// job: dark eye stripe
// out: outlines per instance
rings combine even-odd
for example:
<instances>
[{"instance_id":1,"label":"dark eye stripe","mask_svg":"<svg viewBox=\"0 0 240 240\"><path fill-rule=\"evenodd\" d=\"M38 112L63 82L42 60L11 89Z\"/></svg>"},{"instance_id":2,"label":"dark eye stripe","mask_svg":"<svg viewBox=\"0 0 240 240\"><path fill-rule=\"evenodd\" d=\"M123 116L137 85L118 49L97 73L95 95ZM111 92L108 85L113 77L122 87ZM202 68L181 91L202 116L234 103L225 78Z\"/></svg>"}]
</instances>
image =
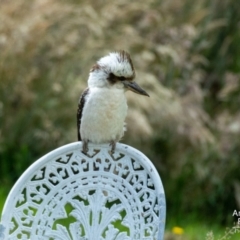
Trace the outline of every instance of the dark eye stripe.
<instances>
[{"instance_id":1,"label":"dark eye stripe","mask_svg":"<svg viewBox=\"0 0 240 240\"><path fill-rule=\"evenodd\" d=\"M126 78L122 76L117 77L118 79L118 80L122 81L126 80Z\"/></svg>"},{"instance_id":2,"label":"dark eye stripe","mask_svg":"<svg viewBox=\"0 0 240 240\"><path fill-rule=\"evenodd\" d=\"M119 81L126 81L124 80L132 81L134 77L134 75L131 77L117 76L112 73L109 73L109 74L108 78L107 78L110 83L113 84L114 84Z\"/></svg>"},{"instance_id":3,"label":"dark eye stripe","mask_svg":"<svg viewBox=\"0 0 240 240\"><path fill-rule=\"evenodd\" d=\"M111 84L112 84L116 83L118 79L117 78L113 73L110 73L107 79L108 79Z\"/></svg>"}]
</instances>

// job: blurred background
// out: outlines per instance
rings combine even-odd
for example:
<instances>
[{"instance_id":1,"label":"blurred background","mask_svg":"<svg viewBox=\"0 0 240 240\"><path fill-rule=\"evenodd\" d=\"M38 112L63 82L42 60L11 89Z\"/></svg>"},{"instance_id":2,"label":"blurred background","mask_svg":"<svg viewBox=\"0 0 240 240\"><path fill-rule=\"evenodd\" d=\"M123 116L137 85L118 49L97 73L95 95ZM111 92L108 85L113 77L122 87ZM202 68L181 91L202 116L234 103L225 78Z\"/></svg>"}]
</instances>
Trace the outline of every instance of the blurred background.
<instances>
[{"instance_id":1,"label":"blurred background","mask_svg":"<svg viewBox=\"0 0 240 240\"><path fill-rule=\"evenodd\" d=\"M232 0L147 0L132 1L124 0L117 1L103 0L67 0L0 0L0 213L9 190L25 169L37 159L54 149L68 143L77 141L76 122L76 113L79 96L86 87L89 70L98 59L111 51L123 49L130 53L137 72L136 80L150 95L150 99L128 92L129 109L127 121L127 131L122 141L140 150L150 158L158 169L164 185L167 199L167 223L166 239L214 239L210 236L223 236L226 227L232 227L237 219L232 216L234 209L240 211L240 21L240 1ZM239 239L236 234L230 239Z\"/></svg>"}]
</instances>

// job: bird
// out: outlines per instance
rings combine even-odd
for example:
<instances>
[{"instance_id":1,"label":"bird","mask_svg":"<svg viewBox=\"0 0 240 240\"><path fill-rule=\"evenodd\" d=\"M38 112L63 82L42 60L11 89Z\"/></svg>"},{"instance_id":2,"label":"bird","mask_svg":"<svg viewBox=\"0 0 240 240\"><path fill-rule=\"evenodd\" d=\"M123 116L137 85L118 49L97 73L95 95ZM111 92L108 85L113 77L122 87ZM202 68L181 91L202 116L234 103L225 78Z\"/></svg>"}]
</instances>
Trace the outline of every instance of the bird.
<instances>
[{"instance_id":1,"label":"bird","mask_svg":"<svg viewBox=\"0 0 240 240\"><path fill-rule=\"evenodd\" d=\"M88 151L88 143L101 144L108 143L111 148L111 153L115 153L116 144L123 136L126 129L125 125L125 121L127 114L128 107L125 92L129 90L135 93L149 97L149 94L134 81L136 75L132 60L129 53L123 50L111 52L97 61L90 70L88 81L88 87L83 92L79 99L77 111L77 131L78 141L82 141L82 152L86 154Z\"/></svg>"}]
</instances>

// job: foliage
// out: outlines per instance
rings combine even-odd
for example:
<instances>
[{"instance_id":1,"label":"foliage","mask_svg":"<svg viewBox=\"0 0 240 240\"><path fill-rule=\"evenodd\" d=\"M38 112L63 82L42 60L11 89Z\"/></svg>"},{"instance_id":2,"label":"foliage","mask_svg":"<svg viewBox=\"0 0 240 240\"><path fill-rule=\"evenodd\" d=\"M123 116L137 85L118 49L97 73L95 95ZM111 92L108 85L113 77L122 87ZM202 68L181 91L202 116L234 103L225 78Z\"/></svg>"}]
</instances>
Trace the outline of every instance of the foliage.
<instances>
[{"instance_id":1,"label":"foliage","mask_svg":"<svg viewBox=\"0 0 240 240\"><path fill-rule=\"evenodd\" d=\"M236 207L240 207L239 193L240 185L239 167L240 127L239 96L240 91L239 78L240 74L239 33L239 2L234 0L216 0L212 1L200 0L193 2L189 0L177 1L170 0L130 1L97 1L26 0L10 1L2 0L0 11L0 157L1 161L0 176L1 185L11 185L26 168L38 157L59 146L76 140L76 109L79 96L87 84L88 71L97 59L110 51L124 49L131 53L137 72L137 82L152 95L149 99L128 92L129 111L127 121L128 132L122 141L139 149L148 155L159 169L165 187L170 215L180 219L182 215L194 211L204 218L210 214L219 222L233 221L231 214Z\"/></svg>"}]
</instances>

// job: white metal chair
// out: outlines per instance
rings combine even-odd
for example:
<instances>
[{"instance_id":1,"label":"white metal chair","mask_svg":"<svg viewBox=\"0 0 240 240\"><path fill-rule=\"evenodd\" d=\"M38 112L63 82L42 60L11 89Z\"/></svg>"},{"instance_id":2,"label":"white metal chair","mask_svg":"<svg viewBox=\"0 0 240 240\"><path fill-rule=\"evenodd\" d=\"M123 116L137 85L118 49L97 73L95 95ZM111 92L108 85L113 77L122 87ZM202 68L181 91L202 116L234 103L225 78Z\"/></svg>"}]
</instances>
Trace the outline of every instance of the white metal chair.
<instances>
[{"instance_id":1,"label":"white metal chair","mask_svg":"<svg viewBox=\"0 0 240 240\"><path fill-rule=\"evenodd\" d=\"M10 192L3 209L0 228L0 239L9 240L124 240L132 239L147 240L162 240L164 235L166 206L164 190L159 175L151 161L139 151L127 145L118 143L114 154L110 153L108 144L98 145L89 144L89 151L87 156L81 152L82 142L75 142L59 148L47 154L31 165L19 179Z\"/></svg>"}]
</instances>

